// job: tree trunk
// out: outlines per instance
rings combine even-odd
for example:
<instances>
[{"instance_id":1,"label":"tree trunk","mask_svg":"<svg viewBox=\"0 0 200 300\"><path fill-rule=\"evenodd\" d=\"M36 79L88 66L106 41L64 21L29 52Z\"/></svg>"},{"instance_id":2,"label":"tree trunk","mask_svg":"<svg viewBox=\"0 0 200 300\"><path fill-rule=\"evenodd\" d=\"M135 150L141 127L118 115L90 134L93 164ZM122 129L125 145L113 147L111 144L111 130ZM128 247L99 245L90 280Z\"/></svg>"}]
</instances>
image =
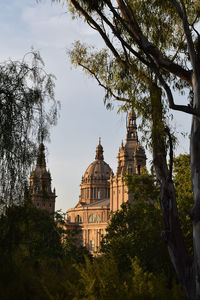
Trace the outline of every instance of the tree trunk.
<instances>
[{"instance_id":1,"label":"tree trunk","mask_svg":"<svg viewBox=\"0 0 200 300\"><path fill-rule=\"evenodd\" d=\"M150 87L152 110L152 134L153 156L153 161L157 177L160 183L161 190L160 201L163 218L163 223L164 229L162 233L162 237L167 245L169 254L179 280L188 299L195 300L195 285L193 265L188 256L185 246L179 222L175 191L174 185L172 179L171 169L167 163L167 145L166 140L167 138L165 125L163 119L162 105L161 100L162 94L161 89L155 85Z\"/></svg>"},{"instance_id":2,"label":"tree trunk","mask_svg":"<svg viewBox=\"0 0 200 300\"><path fill-rule=\"evenodd\" d=\"M194 204L193 208L191 212L191 217L193 224L193 233L194 255L194 265L195 273L196 295L196 299L200 300L200 120L197 116L193 116L191 131L190 147L191 163L191 174L194 196ZM200 111L200 80L197 80L195 75L193 83L194 99L193 107Z\"/></svg>"}]
</instances>

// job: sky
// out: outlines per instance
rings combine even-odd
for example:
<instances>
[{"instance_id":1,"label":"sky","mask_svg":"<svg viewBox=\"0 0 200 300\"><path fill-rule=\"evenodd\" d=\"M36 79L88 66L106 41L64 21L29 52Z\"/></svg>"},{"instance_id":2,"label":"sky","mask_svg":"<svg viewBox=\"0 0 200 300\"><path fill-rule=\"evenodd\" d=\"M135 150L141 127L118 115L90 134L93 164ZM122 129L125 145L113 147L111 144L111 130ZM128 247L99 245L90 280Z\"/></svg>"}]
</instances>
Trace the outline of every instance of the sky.
<instances>
[{"instance_id":1,"label":"sky","mask_svg":"<svg viewBox=\"0 0 200 300\"><path fill-rule=\"evenodd\" d=\"M0 38L1 42L0 53L0 62L10 59L21 59L32 47L36 50L39 50L45 64L46 71L55 75L57 79L55 92L56 98L61 104L60 116L56 127L52 128L51 133L51 142L46 144L47 152L47 164L52 176L52 186L56 188L57 199L56 202L56 209L61 209L65 212L68 209L75 206L78 202L81 179L87 167L95 159L95 150L100 136L104 150L104 159L110 166L116 172L118 150L122 140L125 139L126 129L125 127L126 117L125 113L116 114L120 104L116 103L114 110L110 111L106 110L103 102L104 92L102 88L98 86L95 80L89 78L79 69L75 69L71 66L69 58L66 53L66 49L71 48L74 41L79 40L102 48L104 45L96 32L91 29L88 25L79 20L72 20L71 16L66 7L58 3L53 3L49 0L41 0L39 3L35 0L0 0ZM175 154L186 153L189 151L189 141L188 137L183 137L180 132L189 133L190 127L190 117L180 112L175 112L174 117L173 126L178 133L180 141ZM151 155L147 151L148 165L150 165L151 159ZM176 102L184 100L176 94Z\"/></svg>"}]
</instances>

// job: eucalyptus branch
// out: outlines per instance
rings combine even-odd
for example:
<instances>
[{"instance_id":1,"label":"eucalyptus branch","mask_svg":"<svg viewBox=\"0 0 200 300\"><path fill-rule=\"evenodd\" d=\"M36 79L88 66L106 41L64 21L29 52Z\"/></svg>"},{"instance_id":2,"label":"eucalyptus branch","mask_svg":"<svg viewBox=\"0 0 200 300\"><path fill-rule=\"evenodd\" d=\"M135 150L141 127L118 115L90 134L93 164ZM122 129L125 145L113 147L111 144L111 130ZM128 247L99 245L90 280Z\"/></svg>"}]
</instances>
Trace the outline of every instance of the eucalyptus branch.
<instances>
[{"instance_id":1,"label":"eucalyptus branch","mask_svg":"<svg viewBox=\"0 0 200 300\"><path fill-rule=\"evenodd\" d=\"M191 61L192 66L195 74L199 73L196 65L196 52L195 50L193 41L191 32L189 26L189 24L185 7L184 2L181 0L182 10L177 0L170 0L170 1L174 6L178 13L183 25L184 32L186 36L188 48L189 53Z\"/></svg>"},{"instance_id":2,"label":"eucalyptus branch","mask_svg":"<svg viewBox=\"0 0 200 300\"><path fill-rule=\"evenodd\" d=\"M176 51L171 60L172 63L176 58L179 51L181 47L181 43L182 43L184 39L182 40L181 40L180 44L178 46ZM182 39L184 37L182 34Z\"/></svg>"},{"instance_id":3,"label":"eucalyptus branch","mask_svg":"<svg viewBox=\"0 0 200 300\"><path fill-rule=\"evenodd\" d=\"M178 14L181 19L183 18L183 12L179 4L176 0L169 0L173 5L177 11Z\"/></svg>"},{"instance_id":4,"label":"eucalyptus branch","mask_svg":"<svg viewBox=\"0 0 200 300\"><path fill-rule=\"evenodd\" d=\"M87 19L87 23L93 30L97 30L94 26L93 27Z\"/></svg>"},{"instance_id":5,"label":"eucalyptus branch","mask_svg":"<svg viewBox=\"0 0 200 300\"><path fill-rule=\"evenodd\" d=\"M104 88L106 90L110 92L110 93L116 100L126 102L130 102L130 100L126 98L117 96L118 95L114 94L110 88L103 84L95 73L96 72L94 72L86 66L79 62L78 65L85 69L86 70L95 78L99 85L100 86Z\"/></svg>"},{"instance_id":6,"label":"eucalyptus branch","mask_svg":"<svg viewBox=\"0 0 200 300\"><path fill-rule=\"evenodd\" d=\"M115 28L111 22L103 15L101 11L97 9L96 11L112 30L115 35L119 40L123 46L123 48L125 47L135 56L143 63L147 66L150 66L148 62L149 61L147 61L136 51L121 37L119 33Z\"/></svg>"},{"instance_id":7,"label":"eucalyptus branch","mask_svg":"<svg viewBox=\"0 0 200 300\"><path fill-rule=\"evenodd\" d=\"M122 13L126 21L129 25L133 37L140 48L140 49L146 53L149 53L153 58L156 63L157 64L163 69L178 76L180 78L187 81L192 86L192 82L191 78L192 72L187 70L186 70L179 65L170 61L170 60L163 56L159 49L147 39L142 32L134 16L134 13L128 4L125 4L123 0L117 0L117 2ZM172 1L174 0L170 0L168 1Z\"/></svg>"},{"instance_id":8,"label":"eucalyptus branch","mask_svg":"<svg viewBox=\"0 0 200 300\"><path fill-rule=\"evenodd\" d=\"M167 127L169 126L165 127L165 131L168 137L169 143L169 158L170 156L169 165L169 179L172 180L173 163L174 160L173 159L173 141L170 131L169 127Z\"/></svg>"},{"instance_id":9,"label":"eucalyptus branch","mask_svg":"<svg viewBox=\"0 0 200 300\"><path fill-rule=\"evenodd\" d=\"M158 78L161 84L166 92L169 104L169 107L174 110L181 111L187 113L191 115L196 115L194 116L200 117L200 113L194 108L190 106L180 105L178 105L174 103L174 99L170 88L166 82L157 68L155 66L154 71Z\"/></svg>"},{"instance_id":10,"label":"eucalyptus branch","mask_svg":"<svg viewBox=\"0 0 200 300\"><path fill-rule=\"evenodd\" d=\"M123 43L121 41L122 48L123 48L126 59L127 62L129 62L129 59L127 51Z\"/></svg>"},{"instance_id":11,"label":"eucalyptus branch","mask_svg":"<svg viewBox=\"0 0 200 300\"><path fill-rule=\"evenodd\" d=\"M195 23L196 23L199 18L199 16L197 14L193 22L191 23L193 24L189 24L193 27Z\"/></svg>"},{"instance_id":12,"label":"eucalyptus branch","mask_svg":"<svg viewBox=\"0 0 200 300\"><path fill-rule=\"evenodd\" d=\"M109 49L111 50L115 57L119 59L120 62L121 60L120 56L119 54L114 47L107 36L103 31L102 29L97 22L95 22L91 16L81 7L77 0L71 0L71 1L74 6L86 19L87 20L93 25L102 37Z\"/></svg>"}]
</instances>

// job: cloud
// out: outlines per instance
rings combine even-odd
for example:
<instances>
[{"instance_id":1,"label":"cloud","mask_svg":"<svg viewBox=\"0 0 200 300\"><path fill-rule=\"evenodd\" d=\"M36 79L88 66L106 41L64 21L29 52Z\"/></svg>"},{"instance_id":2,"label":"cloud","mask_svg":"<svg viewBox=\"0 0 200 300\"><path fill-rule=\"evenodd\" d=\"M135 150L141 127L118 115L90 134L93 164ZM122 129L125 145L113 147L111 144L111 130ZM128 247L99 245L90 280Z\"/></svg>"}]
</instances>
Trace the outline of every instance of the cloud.
<instances>
[{"instance_id":1,"label":"cloud","mask_svg":"<svg viewBox=\"0 0 200 300\"><path fill-rule=\"evenodd\" d=\"M81 39L88 36L96 42L97 36L95 32L88 28L88 27L83 21L77 20L72 21L70 13L64 8L60 5L57 4L51 5L48 3L39 3L38 5L33 7L29 6L24 8L22 15L22 19L28 28L33 38L37 39L37 43L43 46L48 46L56 48L60 48L65 47L73 42L74 36Z\"/></svg>"}]
</instances>

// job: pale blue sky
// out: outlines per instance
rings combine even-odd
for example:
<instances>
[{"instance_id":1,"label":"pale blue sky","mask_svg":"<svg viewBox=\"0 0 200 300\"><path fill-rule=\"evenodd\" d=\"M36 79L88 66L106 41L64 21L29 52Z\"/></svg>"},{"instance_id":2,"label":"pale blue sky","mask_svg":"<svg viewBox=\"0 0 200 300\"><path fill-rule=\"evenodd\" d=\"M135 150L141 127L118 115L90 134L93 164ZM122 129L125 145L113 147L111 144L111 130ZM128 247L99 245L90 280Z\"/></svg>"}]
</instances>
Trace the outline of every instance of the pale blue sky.
<instances>
[{"instance_id":1,"label":"pale blue sky","mask_svg":"<svg viewBox=\"0 0 200 300\"><path fill-rule=\"evenodd\" d=\"M64 7L60 4L51 4L50 0L44 0L37 4L36 0L0 0L0 37L1 42L0 53L0 62L9 58L16 59L22 58L25 53L29 51L32 46L36 49L40 51L41 55L45 62L47 71L54 74L57 78L56 85L56 97L61 103L60 118L56 127L52 129L51 139L51 143L47 145L49 154L47 158L49 167L52 175L52 184L56 189L58 197L57 199L56 208L66 210L77 203L79 195L79 185L83 174L88 165L94 160L95 154L95 150L99 137L101 137L104 150L104 156L105 160L115 172L117 163L117 155L121 140L125 138L125 114L116 115L116 110L110 112L105 109L103 102L103 90L97 86L96 82L83 74L81 70L75 70L71 67L69 59L66 54L66 48L70 48L74 40L79 40L99 46L103 45L97 34L79 20L73 21L70 15ZM177 112L175 116L175 126L179 132L189 130L190 124L190 118L183 113ZM188 139L182 139L176 153L183 153L188 151ZM148 153L149 160L151 159Z\"/></svg>"}]
</instances>

